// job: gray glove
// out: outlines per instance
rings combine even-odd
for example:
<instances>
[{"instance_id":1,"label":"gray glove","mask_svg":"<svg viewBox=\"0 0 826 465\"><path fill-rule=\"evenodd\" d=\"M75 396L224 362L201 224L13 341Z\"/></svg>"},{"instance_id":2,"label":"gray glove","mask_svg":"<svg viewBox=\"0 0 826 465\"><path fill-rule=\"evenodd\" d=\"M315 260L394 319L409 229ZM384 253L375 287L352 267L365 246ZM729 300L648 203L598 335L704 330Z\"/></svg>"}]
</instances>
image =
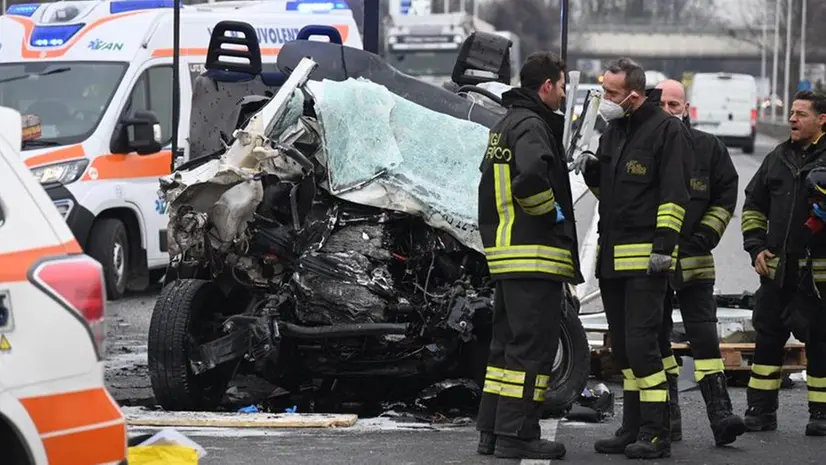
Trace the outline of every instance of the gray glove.
<instances>
[{"instance_id":1,"label":"gray glove","mask_svg":"<svg viewBox=\"0 0 826 465\"><path fill-rule=\"evenodd\" d=\"M568 171L574 170L575 174L579 174L585 171L588 166L599 161L597 158L592 152L588 151L583 151L571 164Z\"/></svg>"},{"instance_id":2,"label":"gray glove","mask_svg":"<svg viewBox=\"0 0 826 465\"><path fill-rule=\"evenodd\" d=\"M648 268L647 273L650 274L657 273L661 273L669 270L672 264L672 257L668 255L653 253L650 256Z\"/></svg>"}]
</instances>

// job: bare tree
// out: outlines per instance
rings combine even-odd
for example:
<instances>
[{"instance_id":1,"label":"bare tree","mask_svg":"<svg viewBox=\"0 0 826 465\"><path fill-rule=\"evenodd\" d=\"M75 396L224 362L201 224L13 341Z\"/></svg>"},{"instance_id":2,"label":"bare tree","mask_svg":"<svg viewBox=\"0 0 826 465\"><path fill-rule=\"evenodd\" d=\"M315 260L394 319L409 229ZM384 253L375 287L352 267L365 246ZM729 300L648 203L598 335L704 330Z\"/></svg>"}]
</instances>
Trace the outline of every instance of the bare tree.
<instances>
[{"instance_id":1,"label":"bare tree","mask_svg":"<svg viewBox=\"0 0 826 465\"><path fill-rule=\"evenodd\" d=\"M522 52L523 56L539 50L553 50L559 38L559 1L552 0L549 5L543 0L494 0L480 6L480 16L499 30L504 30L516 32L520 38Z\"/></svg>"}]
</instances>

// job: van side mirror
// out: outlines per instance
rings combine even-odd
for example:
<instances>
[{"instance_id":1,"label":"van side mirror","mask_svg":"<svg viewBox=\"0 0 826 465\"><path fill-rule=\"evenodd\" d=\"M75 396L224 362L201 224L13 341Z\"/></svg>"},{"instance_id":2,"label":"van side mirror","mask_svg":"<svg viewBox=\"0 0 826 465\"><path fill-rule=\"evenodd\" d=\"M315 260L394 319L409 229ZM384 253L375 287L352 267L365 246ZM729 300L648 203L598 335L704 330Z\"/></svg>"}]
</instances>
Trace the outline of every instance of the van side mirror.
<instances>
[{"instance_id":1,"label":"van side mirror","mask_svg":"<svg viewBox=\"0 0 826 465\"><path fill-rule=\"evenodd\" d=\"M119 143L121 150L113 153L125 153L136 152L140 155L146 155L156 153L161 150L162 131L161 126L155 114L151 111L137 110L132 117L121 121Z\"/></svg>"}]
</instances>

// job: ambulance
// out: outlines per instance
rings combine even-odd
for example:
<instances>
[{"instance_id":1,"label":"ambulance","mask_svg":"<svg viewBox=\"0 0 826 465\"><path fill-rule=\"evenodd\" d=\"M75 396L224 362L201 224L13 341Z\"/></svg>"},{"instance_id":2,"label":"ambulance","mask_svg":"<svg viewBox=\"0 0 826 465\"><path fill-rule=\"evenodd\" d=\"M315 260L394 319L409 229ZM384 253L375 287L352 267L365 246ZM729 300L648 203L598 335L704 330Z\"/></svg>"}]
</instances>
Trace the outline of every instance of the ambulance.
<instances>
[{"instance_id":1,"label":"ambulance","mask_svg":"<svg viewBox=\"0 0 826 465\"><path fill-rule=\"evenodd\" d=\"M102 266L94 259L84 254L63 218L20 157L22 134L20 112L0 106L0 374L0 462L4 465L88 465L125 463L127 455L127 429L124 415L104 385L104 325L106 305Z\"/></svg>"},{"instance_id":2,"label":"ambulance","mask_svg":"<svg viewBox=\"0 0 826 465\"><path fill-rule=\"evenodd\" d=\"M243 21L255 27L261 52L264 71L273 70L280 47L307 25L323 25L337 28L345 45L362 49L361 38L352 14L343 1L231 1L180 7L180 115L176 141L173 145L173 0L107 0L12 4L0 19L0 106L11 107L25 116L40 119L40 137L22 143L22 157L65 219L83 250L102 264L108 299L119 299L127 289L140 290L162 276L169 261L166 236L168 218L165 204L158 197L158 178L170 173L173 165L172 147L177 147L176 161L188 160L191 97L194 79L203 71L213 26L223 20Z\"/></svg>"}]
</instances>

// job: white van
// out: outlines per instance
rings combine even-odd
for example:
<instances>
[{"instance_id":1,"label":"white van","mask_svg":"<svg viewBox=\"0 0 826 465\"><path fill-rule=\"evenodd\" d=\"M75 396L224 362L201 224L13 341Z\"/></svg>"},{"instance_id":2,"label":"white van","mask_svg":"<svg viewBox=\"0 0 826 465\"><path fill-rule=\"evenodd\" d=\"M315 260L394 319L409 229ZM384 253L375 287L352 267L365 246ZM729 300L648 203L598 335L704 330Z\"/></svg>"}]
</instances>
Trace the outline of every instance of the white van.
<instances>
[{"instance_id":1,"label":"white van","mask_svg":"<svg viewBox=\"0 0 826 465\"><path fill-rule=\"evenodd\" d=\"M80 465L125 464L127 453L127 429L124 415L104 385L105 296L102 269L99 263L83 253L63 219L20 158L21 134L21 115L13 109L0 107L0 367L2 374L0 381L0 463L7 465L72 464Z\"/></svg>"},{"instance_id":2,"label":"white van","mask_svg":"<svg viewBox=\"0 0 826 465\"><path fill-rule=\"evenodd\" d=\"M13 4L0 19L0 105L16 109L25 116L34 115L41 121L40 138L23 142L23 158L61 212L84 251L103 264L108 298L117 299L129 288L140 289L161 276L168 262L166 231L168 220L165 205L158 199L158 178L171 172L173 125L172 115L173 11L174 0L106 0ZM183 151L183 160L188 160L191 97L195 78L203 71L213 26L226 19L252 24L258 37L263 71L274 71L277 54L284 43L293 40L305 25L333 26L340 34L344 45L362 49L362 41L350 9L321 12L314 6L308 13L299 1L265 1L225 2L181 7L180 50L180 114L177 147ZM150 111L161 125L160 150L139 152L127 134L135 135L135 128L130 126L138 111Z\"/></svg>"},{"instance_id":3,"label":"white van","mask_svg":"<svg viewBox=\"0 0 826 465\"><path fill-rule=\"evenodd\" d=\"M692 125L698 129L713 134L722 140L727 146L741 148L744 153L749 154L754 152L756 133L758 95L756 82L754 76L743 74L717 73L696 73L689 88L687 97L690 105L690 114Z\"/></svg>"}]
</instances>

